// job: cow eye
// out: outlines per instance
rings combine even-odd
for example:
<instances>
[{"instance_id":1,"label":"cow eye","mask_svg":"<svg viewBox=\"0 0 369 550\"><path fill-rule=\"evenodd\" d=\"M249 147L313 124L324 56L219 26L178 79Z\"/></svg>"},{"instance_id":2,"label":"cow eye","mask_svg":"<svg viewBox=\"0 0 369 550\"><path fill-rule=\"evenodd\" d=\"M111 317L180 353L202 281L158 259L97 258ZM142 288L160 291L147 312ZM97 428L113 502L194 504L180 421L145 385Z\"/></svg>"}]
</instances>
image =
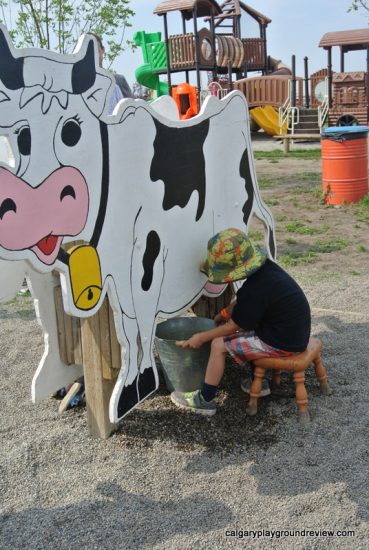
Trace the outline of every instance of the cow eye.
<instances>
[{"instance_id":1,"label":"cow eye","mask_svg":"<svg viewBox=\"0 0 369 550\"><path fill-rule=\"evenodd\" d=\"M21 155L24 155L29 156L31 152L31 137L30 128L28 127L23 127L18 133L17 140L18 148Z\"/></svg>"},{"instance_id":2,"label":"cow eye","mask_svg":"<svg viewBox=\"0 0 369 550\"><path fill-rule=\"evenodd\" d=\"M77 119L73 118L66 121L63 125L61 133L61 137L64 144L71 147L76 145L80 139L82 133L80 124Z\"/></svg>"}]
</instances>

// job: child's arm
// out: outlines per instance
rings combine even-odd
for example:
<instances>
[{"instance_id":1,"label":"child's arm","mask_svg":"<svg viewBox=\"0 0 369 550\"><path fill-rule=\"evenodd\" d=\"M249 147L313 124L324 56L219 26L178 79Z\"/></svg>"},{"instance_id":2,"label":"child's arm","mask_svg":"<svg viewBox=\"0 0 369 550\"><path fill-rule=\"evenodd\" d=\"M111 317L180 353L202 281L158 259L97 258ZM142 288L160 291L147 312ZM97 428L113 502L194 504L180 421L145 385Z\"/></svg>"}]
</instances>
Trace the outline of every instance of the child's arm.
<instances>
[{"instance_id":1,"label":"child's arm","mask_svg":"<svg viewBox=\"0 0 369 550\"><path fill-rule=\"evenodd\" d=\"M201 332L195 334L189 339L181 343L182 348L187 348L196 349L200 347L205 343L211 341L217 337L225 337L235 333L241 328L230 319L229 321L213 329L207 331Z\"/></svg>"},{"instance_id":2,"label":"child's arm","mask_svg":"<svg viewBox=\"0 0 369 550\"><path fill-rule=\"evenodd\" d=\"M224 323L228 321L231 317L232 312L235 304L236 303L236 299L234 298L227 307L224 308L215 316L214 321L218 324Z\"/></svg>"}]
</instances>

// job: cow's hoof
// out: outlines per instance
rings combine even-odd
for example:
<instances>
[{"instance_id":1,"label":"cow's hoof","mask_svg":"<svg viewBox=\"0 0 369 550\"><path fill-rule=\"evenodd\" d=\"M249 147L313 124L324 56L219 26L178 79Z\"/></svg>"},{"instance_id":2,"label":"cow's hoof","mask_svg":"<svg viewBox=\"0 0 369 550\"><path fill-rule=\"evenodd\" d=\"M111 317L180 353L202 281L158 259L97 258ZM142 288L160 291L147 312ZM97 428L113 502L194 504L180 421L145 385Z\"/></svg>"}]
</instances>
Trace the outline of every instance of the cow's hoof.
<instances>
[{"instance_id":1,"label":"cow's hoof","mask_svg":"<svg viewBox=\"0 0 369 550\"><path fill-rule=\"evenodd\" d=\"M138 375L138 386L137 384L139 399L141 401L150 394L157 389L157 385L154 372L154 370L151 366L150 368L146 368L143 372Z\"/></svg>"},{"instance_id":2,"label":"cow's hoof","mask_svg":"<svg viewBox=\"0 0 369 550\"><path fill-rule=\"evenodd\" d=\"M137 376L131 384L124 387L123 388L119 398L118 406L117 410L118 414L118 418L122 418L126 414L138 404L139 400L137 389Z\"/></svg>"}]
</instances>

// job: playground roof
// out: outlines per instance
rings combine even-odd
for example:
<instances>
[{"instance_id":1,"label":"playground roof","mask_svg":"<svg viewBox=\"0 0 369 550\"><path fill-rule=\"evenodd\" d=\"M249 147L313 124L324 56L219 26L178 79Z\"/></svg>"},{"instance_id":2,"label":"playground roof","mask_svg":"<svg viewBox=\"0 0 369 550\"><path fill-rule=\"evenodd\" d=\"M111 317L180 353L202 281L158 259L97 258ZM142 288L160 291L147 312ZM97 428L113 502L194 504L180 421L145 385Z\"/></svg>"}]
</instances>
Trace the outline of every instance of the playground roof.
<instances>
[{"instance_id":1,"label":"playground roof","mask_svg":"<svg viewBox=\"0 0 369 550\"><path fill-rule=\"evenodd\" d=\"M158 5L154 10L154 14L163 15L170 11L180 11L184 16L187 20L191 19L193 14L193 10L196 5L197 8L197 13L198 17L202 17L209 16L213 12L214 15L222 13L218 3L213 0L167 0Z\"/></svg>"},{"instance_id":2,"label":"playground roof","mask_svg":"<svg viewBox=\"0 0 369 550\"><path fill-rule=\"evenodd\" d=\"M240 7L252 17L262 24L267 25L272 22L272 20L248 5L240 1L239 3Z\"/></svg>"},{"instance_id":3,"label":"playground roof","mask_svg":"<svg viewBox=\"0 0 369 550\"><path fill-rule=\"evenodd\" d=\"M369 27L364 29L359 29L335 32L331 32L324 34L319 43L319 47L322 47L326 49L335 46L341 46L343 51L345 52L353 50L359 50L366 49L369 44Z\"/></svg>"}]
</instances>

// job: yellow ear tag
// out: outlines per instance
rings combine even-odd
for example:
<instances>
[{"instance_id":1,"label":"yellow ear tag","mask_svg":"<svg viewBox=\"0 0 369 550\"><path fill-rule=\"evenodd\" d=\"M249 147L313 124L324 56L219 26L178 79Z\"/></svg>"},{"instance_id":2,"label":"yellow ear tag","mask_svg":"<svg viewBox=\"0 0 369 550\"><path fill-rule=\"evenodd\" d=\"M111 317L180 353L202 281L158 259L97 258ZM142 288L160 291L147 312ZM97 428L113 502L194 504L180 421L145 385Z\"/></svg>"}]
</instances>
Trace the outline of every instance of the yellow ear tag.
<instances>
[{"instance_id":1,"label":"yellow ear tag","mask_svg":"<svg viewBox=\"0 0 369 550\"><path fill-rule=\"evenodd\" d=\"M70 279L74 303L76 307L82 310L89 310L96 306L101 296L102 290L102 279L99 258L98 254L95 248L88 245L77 245L69 250L69 267Z\"/></svg>"}]
</instances>

